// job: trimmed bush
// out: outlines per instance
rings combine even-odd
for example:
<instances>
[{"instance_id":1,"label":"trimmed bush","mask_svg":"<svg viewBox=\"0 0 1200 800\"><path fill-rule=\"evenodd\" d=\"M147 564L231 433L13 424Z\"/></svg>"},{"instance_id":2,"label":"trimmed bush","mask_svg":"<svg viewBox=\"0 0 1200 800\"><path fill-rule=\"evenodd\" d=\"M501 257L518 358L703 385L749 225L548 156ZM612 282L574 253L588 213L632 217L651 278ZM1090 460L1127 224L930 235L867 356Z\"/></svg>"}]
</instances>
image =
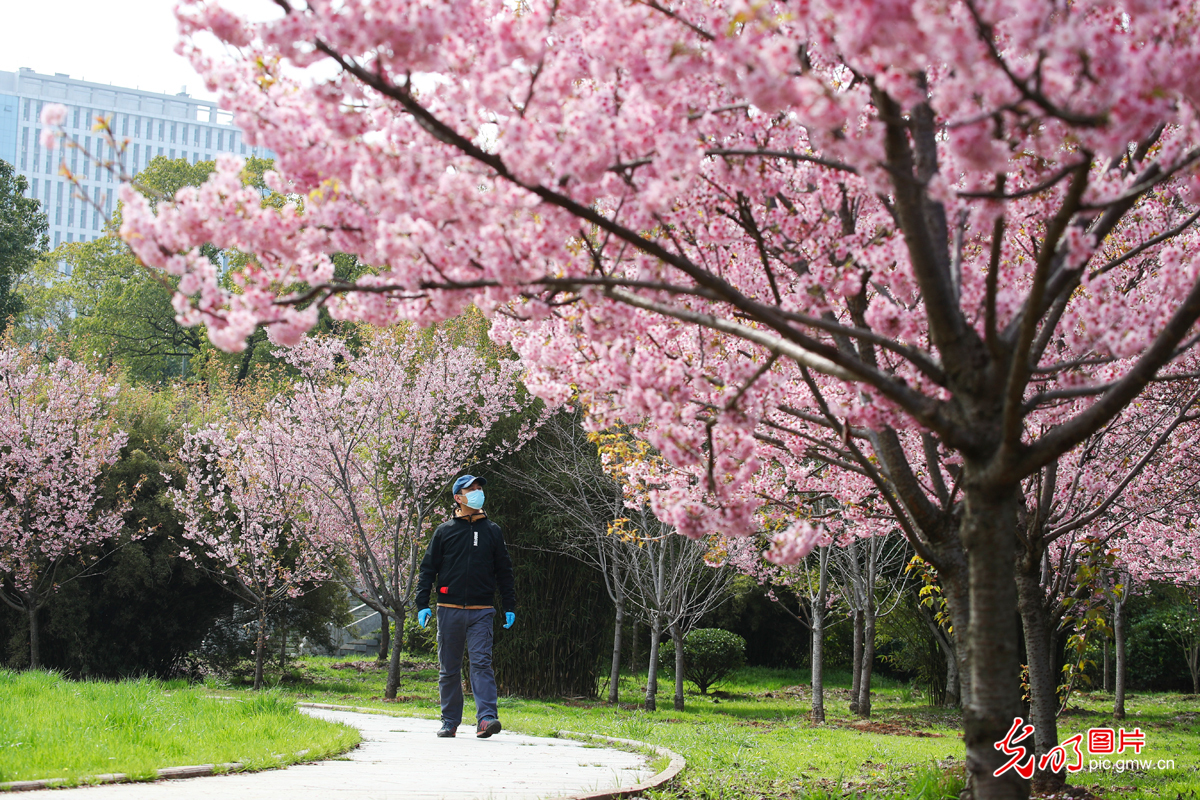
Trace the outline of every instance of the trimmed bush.
<instances>
[{"instance_id":1,"label":"trimmed bush","mask_svg":"<svg viewBox=\"0 0 1200 800\"><path fill-rule=\"evenodd\" d=\"M743 637L721 628L703 628L693 630L684 636L684 678L697 686L701 694L705 695L714 684L745 665L746 642ZM674 671L674 646L669 637L664 637L659 648L660 662L667 671Z\"/></svg>"}]
</instances>

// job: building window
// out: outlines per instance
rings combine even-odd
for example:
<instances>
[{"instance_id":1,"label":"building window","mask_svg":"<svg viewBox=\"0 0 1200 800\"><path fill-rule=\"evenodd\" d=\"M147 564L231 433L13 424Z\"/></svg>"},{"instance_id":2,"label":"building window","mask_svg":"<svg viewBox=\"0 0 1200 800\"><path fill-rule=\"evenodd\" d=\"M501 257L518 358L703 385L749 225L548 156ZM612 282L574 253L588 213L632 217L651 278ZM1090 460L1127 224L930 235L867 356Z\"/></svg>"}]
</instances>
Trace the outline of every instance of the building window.
<instances>
[{"instance_id":1,"label":"building window","mask_svg":"<svg viewBox=\"0 0 1200 800\"><path fill-rule=\"evenodd\" d=\"M176 129L177 127L175 123L170 124L170 132L169 130L170 138L170 142L175 144L176 140Z\"/></svg>"},{"instance_id":2,"label":"building window","mask_svg":"<svg viewBox=\"0 0 1200 800\"><path fill-rule=\"evenodd\" d=\"M56 188L57 186L56 198L55 225L62 225L63 195L63 183L60 181L56 181Z\"/></svg>"},{"instance_id":3,"label":"building window","mask_svg":"<svg viewBox=\"0 0 1200 800\"><path fill-rule=\"evenodd\" d=\"M134 117L134 138L141 138L141 123L142 121L140 117Z\"/></svg>"},{"instance_id":4,"label":"building window","mask_svg":"<svg viewBox=\"0 0 1200 800\"><path fill-rule=\"evenodd\" d=\"M196 148L200 146L200 126L194 126L193 129L194 132L193 137L193 144Z\"/></svg>"},{"instance_id":5,"label":"building window","mask_svg":"<svg viewBox=\"0 0 1200 800\"><path fill-rule=\"evenodd\" d=\"M165 123L166 122L160 121L158 127L158 141L164 141Z\"/></svg>"},{"instance_id":6,"label":"building window","mask_svg":"<svg viewBox=\"0 0 1200 800\"><path fill-rule=\"evenodd\" d=\"M54 247L56 248L60 245L61 241L61 232L57 231L56 230L54 240Z\"/></svg>"},{"instance_id":7,"label":"building window","mask_svg":"<svg viewBox=\"0 0 1200 800\"><path fill-rule=\"evenodd\" d=\"M78 107L73 108L73 127L77 129L80 127L80 113L81 109Z\"/></svg>"},{"instance_id":8,"label":"building window","mask_svg":"<svg viewBox=\"0 0 1200 800\"><path fill-rule=\"evenodd\" d=\"M33 178L31 186L31 192L30 196L35 199L37 198L39 185L39 179Z\"/></svg>"},{"instance_id":9,"label":"building window","mask_svg":"<svg viewBox=\"0 0 1200 800\"><path fill-rule=\"evenodd\" d=\"M224 150L224 131L218 131L218 137L217 150L220 151Z\"/></svg>"},{"instance_id":10,"label":"building window","mask_svg":"<svg viewBox=\"0 0 1200 800\"><path fill-rule=\"evenodd\" d=\"M158 147L160 148L157 148L157 155L161 157L164 153L164 149L162 147Z\"/></svg>"},{"instance_id":11,"label":"building window","mask_svg":"<svg viewBox=\"0 0 1200 800\"><path fill-rule=\"evenodd\" d=\"M30 121L31 117L31 112L32 100L27 98L24 102L23 109L23 117L24 121Z\"/></svg>"},{"instance_id":12,"label":"building window","mask_svg":"<svg viewBox=\"0 0 1200 800\"><path fill-rule=\"evenodd\" d=\"M213 132L211 128L207 128L205 134L205 148L211 148L212 144L212 132Z\"/></svg>"}]
</instances>

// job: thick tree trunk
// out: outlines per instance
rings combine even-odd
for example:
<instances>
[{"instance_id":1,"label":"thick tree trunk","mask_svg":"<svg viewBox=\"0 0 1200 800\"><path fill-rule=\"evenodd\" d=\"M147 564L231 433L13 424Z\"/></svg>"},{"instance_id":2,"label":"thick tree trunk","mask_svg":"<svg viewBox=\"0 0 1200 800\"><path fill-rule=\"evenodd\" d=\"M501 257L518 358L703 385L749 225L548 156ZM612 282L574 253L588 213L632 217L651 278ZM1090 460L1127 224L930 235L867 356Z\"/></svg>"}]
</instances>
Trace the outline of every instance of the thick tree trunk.
<instances>
[{"instance_id":1,"label":"thick tree trunk","mask_svg":"<svg viewBox=\"0 0 1200 800\"><path fill-rule=\"evenodd\" d=\"M384 696L386 700L395 700L400 683L400 660L401 648L397 640L396 646L391 647L388 665L388 672ZM400 613L395 616L395 620L404 620L403 608ZM397 638L398 641L400 636L398 631Z\"/></svg>"},{"instance_id":2,"label":"thick tree trunk","mask_svg":"<svg viewBox=\"0 0 1200 800\"><path fill-rule=\"evenodd\" d=\"M38 622L38 609L36 605L29 605L28 612L30 643L30 669L36 670L41 668L40 653L40 630Z\"/></svg>"},{"instance_id":3,"label":"thick tree trunk","mask_svg":"<svg viewBox=\"0 0 1200 800\"><path fill-rule=\"evenodd\" d=\"M1040 580L1040 566L1041 558L1039 553L1019 552L1017 557L1016 578L1019 606L1023 629L1030 689L1030 717L1028 722L1034 726L1034 752L1039 759L1058 744L1057 718L1057 682L1054 668L1052 632ZM1056 772L1038 769L1033 777L1033 789L1037 792L1054 792L1066 784L1066 770Z\"/></svg>"},{"instance_id":4,"label":"thick tree trunk","mask_svg":"<svg viewBox=\"0 0 1200 800\"><path fill-rule=\"evenodd\" d=\"M818 549L819 580L817 596L812 604L811 614L812 628L811 663L812 719L813 723L825 723L825 715L823 691L824 629L825 608L827 596L829 547L825 546Z\"/></svg>"},{"instance_id":5,"label":"thick tree trunk","mask_svg":"<svg viewBox=\"0 0 1200 800\"><path fill-rule=\"evenodd\" d=\"M858 704L861 687L864 622L862 609L854 609L852 613L853 635L852 658L852 684L850 695L849 710L853 713L858 714Z\"/></svg>"},{"instance_id":6,"label":"thick tree trunk","mask_svg":"<svg viewBox=\"0 0 1200 800\"><path fill-rule=\"evenodd\" d=\"M610 673L610 682L608 696L608 703L615 705L619 702L619 688L622 647L623 628L625 616L625 605L623 596L618 599L616 606L616 616L614 626L613 650Z\"/></svg>"},{"instance_id":7,"label":"thick tree trunk","mask_svg":"<svg viewBox=\"0 0 1200 800\"><path fill-rule=\"evenodd\" d=\"M389 660L389 652L391 648L391 632L390 619L387 613L379 612L380 618L379 651L377 655L377 662L382 663ZM398 632L397 639L401 633Z\"/></svg>"},{"instance_id":8,"label":"thick tree trunk","mask_svg":"<svg viewBox=\"0 0 1200 800\"><path fill-rule=\"evenodd\" d=\"M866 607L863 612L863 637L860 672L861 673L857 706L857 715L862 718L869 718L871 714L871 703L870 694L875 648L875 632L876 622L874 598L868 593Z\"/></svg>"},{"instance_id":9,"label":"thick tree trunk","mask_svg":"<svg viewBox=\"0 0 1200 800\"><path fill-rule=\"evenodd\" d=\"M1126 716L1125 704L1126 688L1126 637L1124 615L1124 600L1114 601L1114 620L1115 680L1113 718L1117 720L1124 720Z\"/></svg>"},{"instance_id":10,"label":"thick tree trunk","mask_svg":"<svg viewBox=\"0 0 1200 800\"><path fill-rule=\"evenodd\" d=\"M684 689L684 678L685 656L682 636L678 624L672 624L671 633L675 654L675 683L674 710L679 711L685 710Z\"/></svg>"},{"instance_id":11,"label":"thick tree trunk","mask_svg":"<svg viewBox=\"0 0 1200 800\"><path fill-rule=\"evenodd\" d=\"M1020 711L1019 655L1014 572L1014 547L1018 486L996 486L985 477L970 474L980 469L968 461L962 534L969 567L970 632L969 636L970 700L964 711L964 729L968 768L976 800L1026 800L1030 785L1012 769L999 776L993 774L1009 760L996 746L1008 733Z\"/></svg>"},{"instance_id":12,"label":"thick tree trunk","mask_svg":"<svg viewBox=\"0 0 1200 800\"><path fill-rule=\"evenodd\" d=\"M266 624L267 618L265 606L260 608L260 613L258 623L258 631L256 645L256 661L253 688L255 690L259 690L263 688L264 669L266 644Z\"/></svg>"},{"instance_id":13,"label":"thick tree trunk","mask_svg":"<svg viewBox=\"0 0 1200 800\"><path fill-rule=\"evenodd\" d=\"M651 626L651 633L647 683L645 693L644 708L648 711L656 711L658 657L659 644L662 631L660 618L656 614Z\"/></svg>"}]
</instances>

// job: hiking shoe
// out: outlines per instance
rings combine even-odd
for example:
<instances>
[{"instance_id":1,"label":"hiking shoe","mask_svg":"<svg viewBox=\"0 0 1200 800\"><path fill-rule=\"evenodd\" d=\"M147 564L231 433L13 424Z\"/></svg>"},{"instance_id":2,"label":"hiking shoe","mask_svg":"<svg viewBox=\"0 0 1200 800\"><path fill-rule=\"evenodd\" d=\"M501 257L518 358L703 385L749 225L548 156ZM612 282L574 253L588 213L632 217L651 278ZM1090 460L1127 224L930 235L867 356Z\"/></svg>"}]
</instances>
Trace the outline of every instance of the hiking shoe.
<instances>
[{"instance_id":1,"label":"hiking shoe","mask_svg":"<svg viewBox=\"0 0 1200 800\"><path fill-rule=\"evenodd\" d=\"M456 734L456 727L444 722L441 728L436 735L440 738L455 738Z\"/></svg>"},{"instance_id":2,"label":"hiking shoe","mask_svg":"<svg viewBox=\"0 0 1200 800\"><path fill-rule=\"evenodd\" d=\"M476 735L479 738L487 738L501 731L502 727L500 721L496 719L488 718L480 721L477 726Z\"/></svg>"}]
</instances>

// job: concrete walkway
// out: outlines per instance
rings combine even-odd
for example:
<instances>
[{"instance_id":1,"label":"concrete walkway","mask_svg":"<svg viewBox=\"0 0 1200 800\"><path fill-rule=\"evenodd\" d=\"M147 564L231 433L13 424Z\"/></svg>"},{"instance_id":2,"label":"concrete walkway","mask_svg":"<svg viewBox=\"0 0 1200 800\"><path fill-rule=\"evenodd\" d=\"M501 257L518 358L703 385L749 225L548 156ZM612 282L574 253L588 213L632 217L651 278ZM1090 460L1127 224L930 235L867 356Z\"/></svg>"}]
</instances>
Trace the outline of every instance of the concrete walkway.
<instances>
[{"instance_id":1,"label":"concrete walkway","mask_svg":"<svg viewBox=\"0 0 1200 800\"><path fill-rule=\"evenodd\" d=\"M538 798L573 797L616 790L641 783L653 776L645 756L571 740L525 736L505 731L488 739L476 739L471 725L462 726L456 739L436 739L437 721L305 707L304 711L319 718L346 723L362 731L362 744L341 759L298 765L285 769L148 783L117 784L52 790L53 800L131 800L166 798L170 800L327 800L534 800Z\"/></svg>"}]
</instances>

